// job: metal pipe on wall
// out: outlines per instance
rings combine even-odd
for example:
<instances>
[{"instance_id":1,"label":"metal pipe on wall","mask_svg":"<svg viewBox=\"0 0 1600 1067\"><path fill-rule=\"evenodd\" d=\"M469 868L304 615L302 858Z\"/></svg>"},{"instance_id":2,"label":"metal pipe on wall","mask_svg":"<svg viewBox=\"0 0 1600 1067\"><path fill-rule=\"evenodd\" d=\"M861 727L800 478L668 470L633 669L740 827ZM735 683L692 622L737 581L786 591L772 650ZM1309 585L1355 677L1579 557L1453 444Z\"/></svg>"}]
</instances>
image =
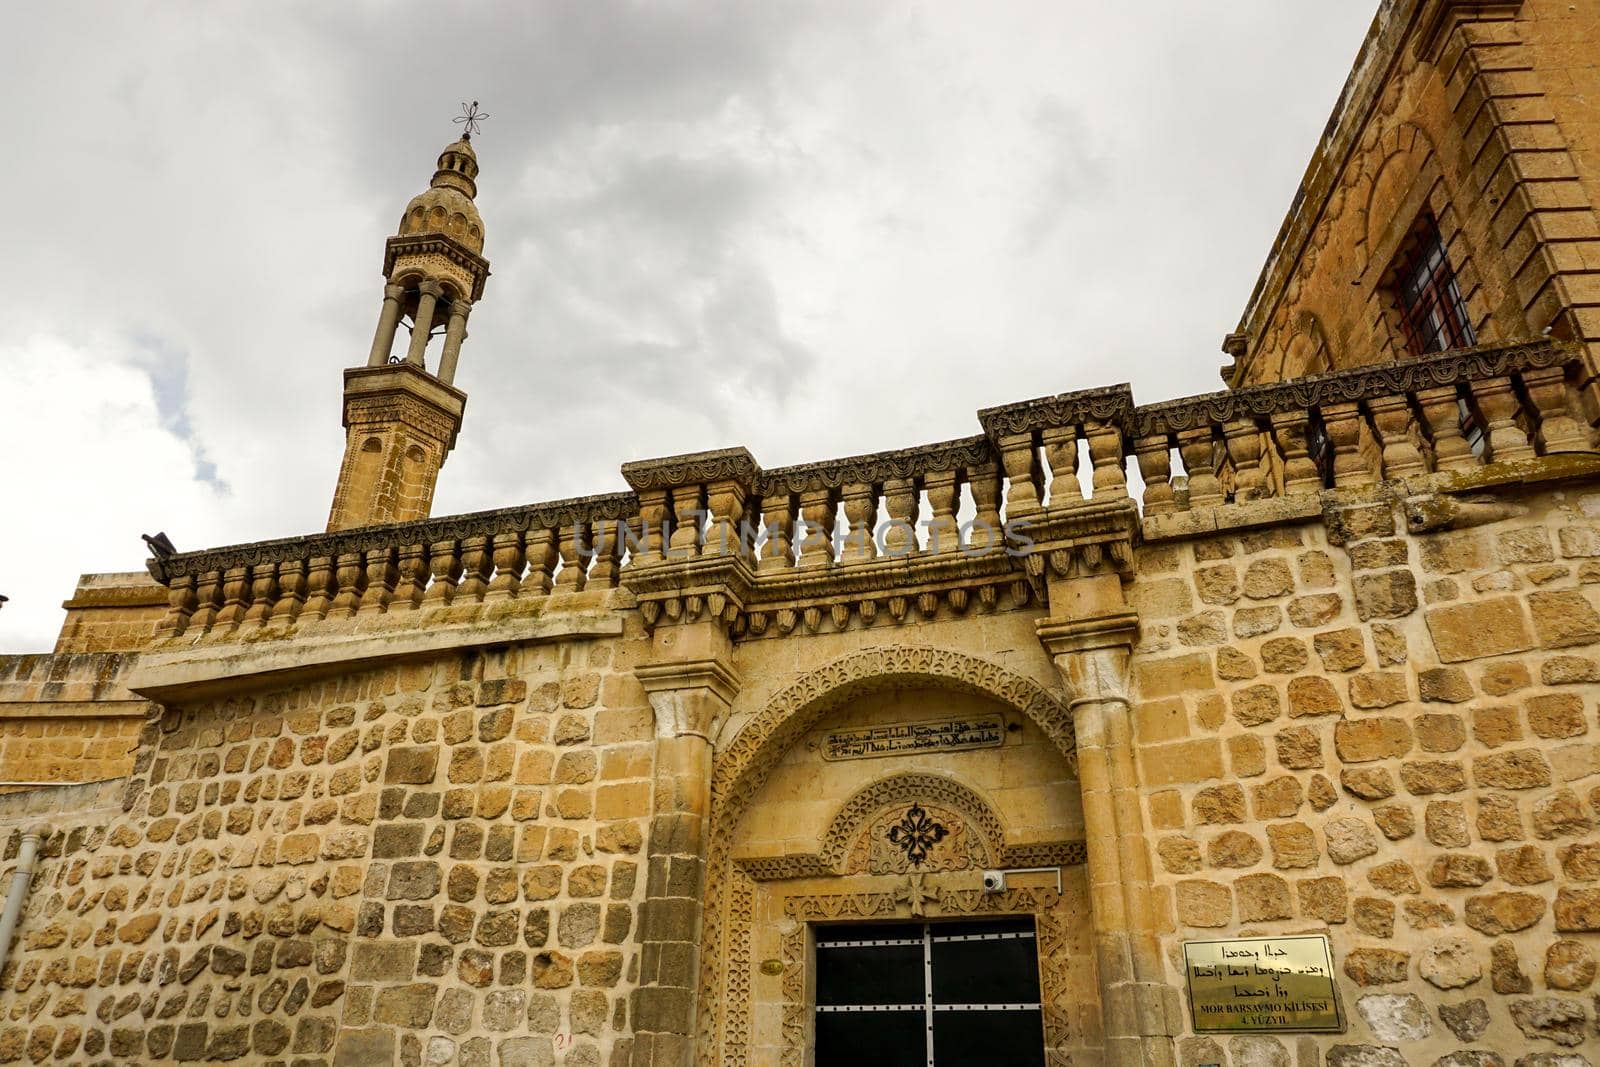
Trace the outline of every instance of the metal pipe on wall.
<instances>
[{"instance_id":1,"label":"metal pipe on wall","mask_svg":"<svg viewBox=\"0 0 1600 1067\"><path fill-rule=\"evenodd\" d=\"M8 888L3 911L0 915L0 971L8 959L11 944L31 882L42 833L40 828L30 828L24 831L19 849L17 865Z\"/></svg>"}]
</instances>

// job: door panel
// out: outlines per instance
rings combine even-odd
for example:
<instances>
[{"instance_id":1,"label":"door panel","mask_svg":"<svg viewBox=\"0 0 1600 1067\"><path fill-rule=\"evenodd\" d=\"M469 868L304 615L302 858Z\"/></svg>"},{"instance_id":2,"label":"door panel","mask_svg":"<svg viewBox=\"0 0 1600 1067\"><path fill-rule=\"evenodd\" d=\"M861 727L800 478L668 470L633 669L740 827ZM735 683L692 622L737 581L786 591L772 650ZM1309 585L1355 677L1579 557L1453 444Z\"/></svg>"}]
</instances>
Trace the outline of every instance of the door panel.
<instances>
[{"instance_id":1,"label":"door panel","mask_svg":"<svg viewBox=\"0 0 1600 1067\"><path fill-rule=\"evenodd\" d=\"M825 926L816 928L816 1067L897 1067L999 1063L1028 1067L1044 1064L1043 1032L1036 942L1032 917L1011 917L994 920Z\"/></svg>"}]
</instances>

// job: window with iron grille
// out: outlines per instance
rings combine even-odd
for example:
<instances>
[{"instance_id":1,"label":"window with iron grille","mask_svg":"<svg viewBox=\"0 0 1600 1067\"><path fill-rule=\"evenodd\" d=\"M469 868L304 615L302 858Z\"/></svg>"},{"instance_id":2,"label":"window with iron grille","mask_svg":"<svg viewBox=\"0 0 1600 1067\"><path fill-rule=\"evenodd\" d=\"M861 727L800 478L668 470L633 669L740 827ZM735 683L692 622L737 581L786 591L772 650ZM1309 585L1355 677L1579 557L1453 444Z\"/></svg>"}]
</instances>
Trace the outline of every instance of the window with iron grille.
<instances>
[{"instance_id":1,"label":"window with iron grille","mask_svg":"<svg viewBox=\"0 0 1600 1067\"><path fill-rule=\"evenodd\" d=\"M1474 345L1475 338L1458 284L1436 225L1432 218L1424 216L1411 250L1401 263L1396 276L1395 286L1399 299L1407 347L1413 356Z\"/></svg>"}]
</instances>

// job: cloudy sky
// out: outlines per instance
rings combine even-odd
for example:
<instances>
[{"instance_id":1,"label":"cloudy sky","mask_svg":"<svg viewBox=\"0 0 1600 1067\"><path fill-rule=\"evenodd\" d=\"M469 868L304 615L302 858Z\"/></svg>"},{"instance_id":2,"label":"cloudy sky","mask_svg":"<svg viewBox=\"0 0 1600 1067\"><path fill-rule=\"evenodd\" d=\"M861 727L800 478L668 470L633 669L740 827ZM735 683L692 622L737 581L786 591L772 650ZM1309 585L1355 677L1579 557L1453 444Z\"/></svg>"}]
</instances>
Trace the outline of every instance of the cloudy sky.
<instances>
[{"instance_id":1,"label":"cloudy sky","mask_svg":"<svg viewBox=\"0 0 1600 1067\"><path fill-rule=\"evenodd\" d=\"M456 379L471 399L435 503L436 514L619 489L621 461L743 442L768 467L977 433L977 407L1127 380L1144 403L1218 388L1219 340L1234 325L1371 17L1374 0L1087 0L780 3L575 1L515 4L12 4L0 50L6 252L0 262L0 588L0 651L47 650L79 572L139 569L142 533L165 529L181 549L321 530L342 450L340 369L363 362L381 301L381 248L408 198L425 187L462 100L478 98L493 116L476 140L491 277Z\"/></svg>"}]
</instances>

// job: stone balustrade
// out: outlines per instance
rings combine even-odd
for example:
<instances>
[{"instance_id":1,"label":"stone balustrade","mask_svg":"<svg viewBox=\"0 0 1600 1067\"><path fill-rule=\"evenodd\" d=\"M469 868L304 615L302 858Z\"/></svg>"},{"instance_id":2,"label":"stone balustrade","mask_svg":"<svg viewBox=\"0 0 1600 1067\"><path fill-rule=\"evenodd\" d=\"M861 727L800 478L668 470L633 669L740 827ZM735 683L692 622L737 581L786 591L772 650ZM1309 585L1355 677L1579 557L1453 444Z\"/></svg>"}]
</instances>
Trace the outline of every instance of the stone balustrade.
<instances>
[{"instance_id":1,"label":"stone balustrade","mask_svg":"<svg viewBox=\"0 0 1600 1067\"><path fill-rule=\"evenodd\" d=\"M178 554L150 561L150 572L169 589L169 604L157 636L250 636L303 623L543 597L553 591L616 588L629 522L638 504L632 493L612 494Z\"/></svg>"},{"instance_id":2,"label":"stone balustrade","mask_svg":"<svg viewBox=\"0 0 1600 1067\"><path fill-rule=\"evenodd\" d=\"M1579 347L1552 341L1481 347L1138 407L1127 429L1144 483L1143 509L1146 516L1444 472L1460 472L1494 463L1512 463L1558 453L1593 451L1600 406L1596 404L1595 380ZM1180 458L1184 474L1174 474L1173 452Z\"/></svg>"},{"instance_id":3,"label":"stone balustrade","mask_svg":"<svg viewBox=\"0 0 1600 1067\"><path fill-rule=\"evenodd\" d=\"M533 599L557 592L630 587L649 622L707 609L759 634L775 618L783 629L830 614L840 623L856 611L870 617L881 604L898 619L913 605L927 615L946 602L963 611L970 596L991 607L1002 593L1024 602L1048 567L1128 566L1132 540L1127 465L1138 464L1145 519L1275 497L1309 499L1322 490L1594 450L1600 390L1580 347L1545 340L1460 351L1138 407L1126 385L1048 397L979 411L982 435L906 449L764 470L743 447L627 463L621 469L632 491L178 555L150 563L170 595L160 635L248 636L306 622Z\"/></svg>"}]
</instances>

